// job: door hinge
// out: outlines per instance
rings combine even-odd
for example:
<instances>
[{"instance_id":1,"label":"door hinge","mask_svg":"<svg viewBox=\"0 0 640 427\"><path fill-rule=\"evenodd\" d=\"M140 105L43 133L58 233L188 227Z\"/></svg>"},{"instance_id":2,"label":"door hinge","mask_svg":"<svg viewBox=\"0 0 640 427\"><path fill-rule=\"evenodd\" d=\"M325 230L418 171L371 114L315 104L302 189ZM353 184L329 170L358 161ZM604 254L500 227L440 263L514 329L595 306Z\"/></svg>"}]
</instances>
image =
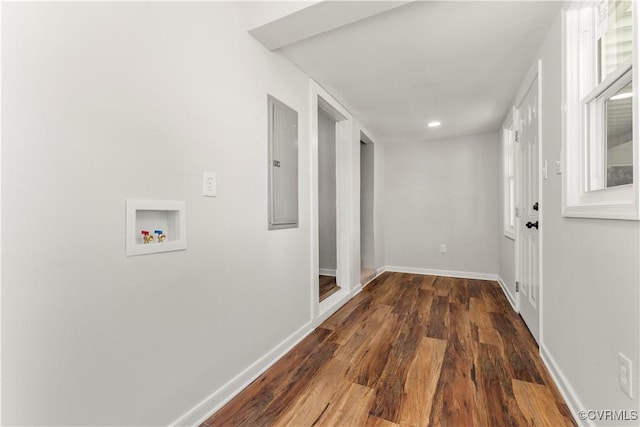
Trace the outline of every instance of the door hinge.
<instances>
[{"instance_id":1,"label":"door hinge","mask_svg":"<svg viewBox=\"0 0 640 427\"><path fill-rule=\"evenodd\" d=\"M276 167L280 167L280 161L277 160L273 160L273 166Z\"/></svg>"},{"instance_id":2,"label":"door hinge","mask_svg":"<svg viewBox=\"0 0 640 427\"><path fill-rule=\"evenodd\" d=\"M517 280L516 283L516 292L519 292L520 284Z\"/></svg>"},{"instance_id":3,"label":"door hinge","mask_svg":"<svg viewBox=\"0 0 640 427\"><path fill-rule=\"evenodd\" d=\"M520 132L521 131L517 130L516 129L514 137L515 141L516 142L520 142Z\"/></svg>"},{"instance_id":4,"label":"door hinge","mask_svg":"<svg viewBox=\"0 0 640 427\"><path fill-rule=\"evenodd\" d=\"M519 217L520 215L520 211L518 206L516 206L515 209L515 217Z\"/></svg>"}]
</instances>

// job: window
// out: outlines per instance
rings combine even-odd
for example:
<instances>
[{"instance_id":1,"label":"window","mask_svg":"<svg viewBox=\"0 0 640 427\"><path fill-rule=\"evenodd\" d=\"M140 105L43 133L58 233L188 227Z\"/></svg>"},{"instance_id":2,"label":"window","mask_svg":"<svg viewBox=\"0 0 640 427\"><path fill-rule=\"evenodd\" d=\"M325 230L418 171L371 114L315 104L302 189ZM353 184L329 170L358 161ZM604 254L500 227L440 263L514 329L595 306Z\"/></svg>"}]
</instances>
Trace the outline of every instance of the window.
<instances>
[{"instance_id":1,"label":"window","mask_svg":"<svg viewBox=\"0 0 640 427\"><path fill-rule=\"evenodd\" d=\"M570 216L621 219L640 219L640 211L638 207L638 138L633 123L638 114L638 99L636 85L632 83L638 71L632 67L637 60L637 43L634 31L638 17L636 2L629 0L602 0L598 3L588 2L575 3L565 14L565 42L563 54L564 68L564 139L565 171L563 191L564 203L563 215Z\"/></svg>"},{"instance_id":2,"label":"window","mask_svg":"<svg viewBox=\"0 0 640 427\"><path fill-rule=\"evenodd\" d=\"M514 115L514 109L512 108L510 113L504 123L502 130L502 148L503 170L503 229L504 235L515 240L516 211L515 190L515 157L516 153L515 144Z\"/></svg>"}]
</instances>

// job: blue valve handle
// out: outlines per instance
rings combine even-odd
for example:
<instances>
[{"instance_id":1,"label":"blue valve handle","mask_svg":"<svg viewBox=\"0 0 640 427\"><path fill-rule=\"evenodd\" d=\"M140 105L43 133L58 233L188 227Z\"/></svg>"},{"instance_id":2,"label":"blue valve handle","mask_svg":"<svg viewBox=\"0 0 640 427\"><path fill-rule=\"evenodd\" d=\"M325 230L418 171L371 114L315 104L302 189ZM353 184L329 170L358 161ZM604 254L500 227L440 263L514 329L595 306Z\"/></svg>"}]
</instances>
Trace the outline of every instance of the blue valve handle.
<instances>
[{"instance_id":1,"label":"blue valve handle","mask_svg":"<svg viewBox=\"0 0 640 427\"><path fill-rule=\"evenodd\" d=\"M163 234L163 231L161 230L154 230L154 233L157 234Z\"/></svg>"}]
</instances>

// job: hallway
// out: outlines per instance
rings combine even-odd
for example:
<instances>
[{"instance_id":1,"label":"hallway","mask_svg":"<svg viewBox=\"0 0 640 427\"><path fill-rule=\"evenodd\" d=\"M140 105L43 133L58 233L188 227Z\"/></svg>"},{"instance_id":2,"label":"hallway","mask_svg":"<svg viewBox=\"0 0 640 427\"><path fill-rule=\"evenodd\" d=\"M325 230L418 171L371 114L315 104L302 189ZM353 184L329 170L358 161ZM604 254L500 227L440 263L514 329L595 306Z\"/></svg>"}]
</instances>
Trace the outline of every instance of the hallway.
<instances>
[{"instance_id":1,"label":"hallway","mask_svg":"<svg viewBox=\"0 0 640 427\"><path fill-rule=\"evenodd\" d=\"M565 404L543 365L536 345L518 314L514 312L496 282L385 272L206 422L202 426L242 425L246 426L287 425L303 426L320 425L414 426L435 425L554 425L575 425Z\"/></svg>"}]
</instances>

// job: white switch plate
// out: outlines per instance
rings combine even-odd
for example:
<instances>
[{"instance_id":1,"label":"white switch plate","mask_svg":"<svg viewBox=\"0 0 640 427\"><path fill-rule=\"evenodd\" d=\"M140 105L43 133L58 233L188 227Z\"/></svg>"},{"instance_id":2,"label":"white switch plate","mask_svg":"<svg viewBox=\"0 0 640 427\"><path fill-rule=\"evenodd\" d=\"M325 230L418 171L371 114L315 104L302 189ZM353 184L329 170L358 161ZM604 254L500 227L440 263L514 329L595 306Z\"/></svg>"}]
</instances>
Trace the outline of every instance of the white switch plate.
<instances>
[{"instance_id":1,"label":"white switch plate","mask_svg":"<svg viewBox=\"0 0 640 427\"><path fill-rule=\"evenodd\" d=\"M203 196L208 197L216 197L216 192L217 182L216 173L204 172L203 175Z\"/></svg>"},{"instance_id":2,"label":"white switch plate","mask_svg":"<svg viewBox=\"0 0 640 427\"><path fill-rule=\"evenodd\" d=\"M623 391L627 394L629 398L633 398L632 393L632 362L626 356L621 353L618 353L618 375L619 385L622 391Z\"/></svg>"},{"instance_id":3,"label":"white switch plate","mask_svg":"<svg viewBox=\"0 0 640 427\"><path fill-rule=\"evenodd\" d=\"M445 244L441 244L440 247L440 253L446 253L447 251L447 245Z\"/></svg>"}]
</instances>

